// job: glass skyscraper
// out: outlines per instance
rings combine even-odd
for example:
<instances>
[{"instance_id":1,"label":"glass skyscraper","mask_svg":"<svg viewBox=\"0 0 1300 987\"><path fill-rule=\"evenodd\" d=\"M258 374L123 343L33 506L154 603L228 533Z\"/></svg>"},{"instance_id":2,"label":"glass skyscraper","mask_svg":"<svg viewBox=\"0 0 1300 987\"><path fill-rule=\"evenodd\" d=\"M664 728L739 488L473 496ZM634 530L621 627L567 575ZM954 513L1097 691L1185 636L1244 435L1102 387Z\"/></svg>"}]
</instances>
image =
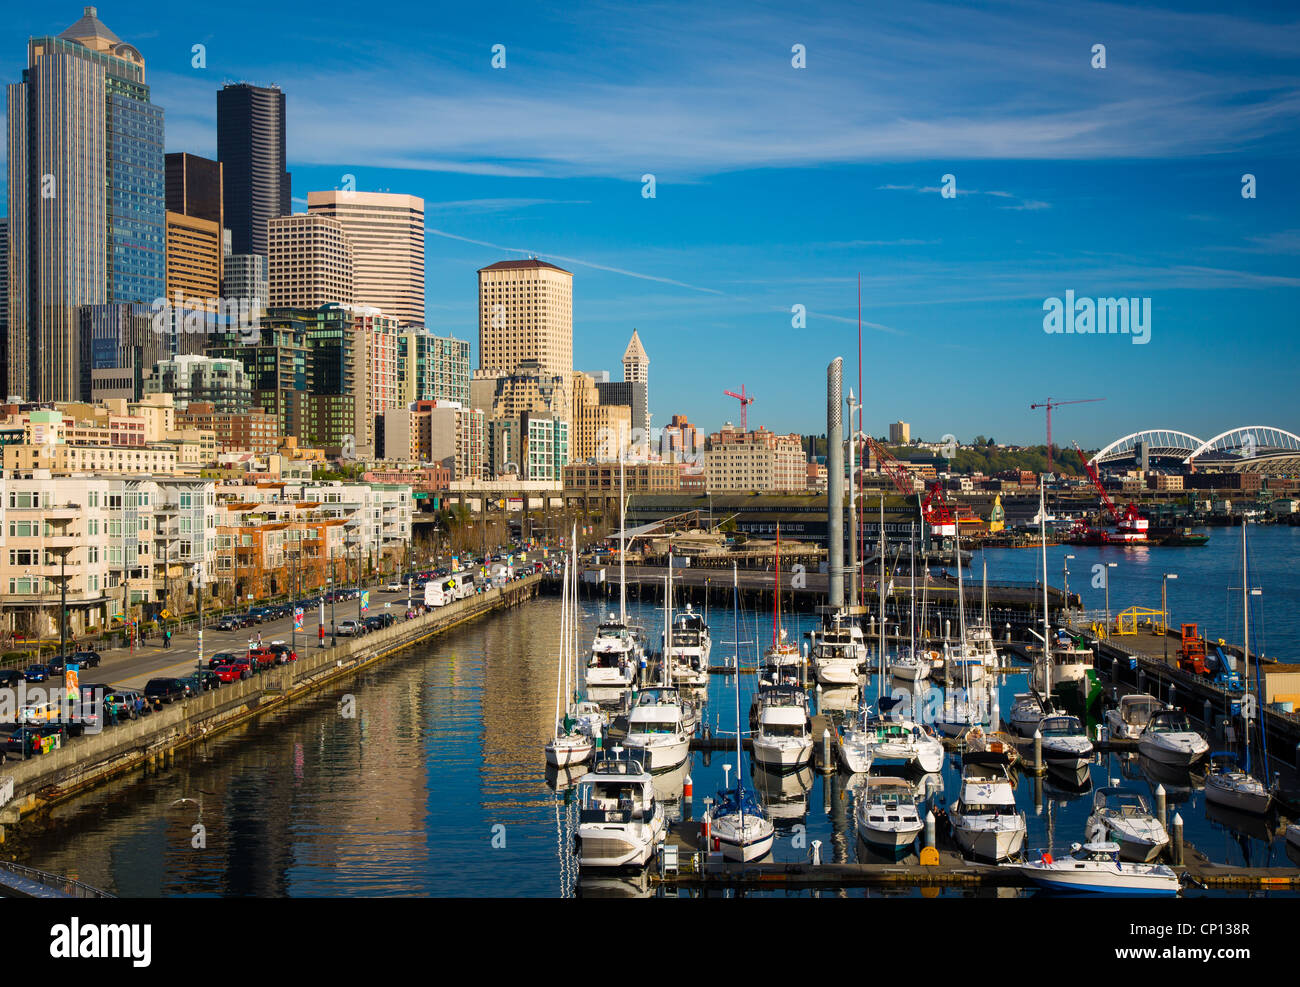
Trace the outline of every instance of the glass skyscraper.
<instances>
[{"instance_id":1,"label":"glass skyscraper","mask_svg":"<svg viewBox=\"0 0 1300 987\"><path fill-rule=\"evenodd\" d=\"M163 111L150 103L143 56L99 21L94 7L86 7L83 17L61 34L30 39L23 81L8 85L9 327L8 391L32 401L77 400L81 385L80 307L122 302L150 303L165 293Z\"/></svg>"}]
</instances>

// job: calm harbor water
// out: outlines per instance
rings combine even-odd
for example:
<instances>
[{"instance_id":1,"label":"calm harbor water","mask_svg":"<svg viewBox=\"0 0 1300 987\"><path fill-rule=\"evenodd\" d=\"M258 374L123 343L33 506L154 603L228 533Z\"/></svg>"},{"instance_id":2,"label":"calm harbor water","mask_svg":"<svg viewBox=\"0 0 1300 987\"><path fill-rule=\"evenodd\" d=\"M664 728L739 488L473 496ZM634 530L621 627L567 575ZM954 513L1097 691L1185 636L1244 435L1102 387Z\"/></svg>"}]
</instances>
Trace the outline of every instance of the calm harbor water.
<instances>
[{"instance_id":1,"label":"calm harbor water","mask_svg":"<svg viewBox=\"0 0 1300 987\"><path fill-rule=\"evenodd\" d=\"M1107 604L1101 566L1114 562L1117 568L1109 569L1111 615L1132 606L1160 609L1162 574L1175 573L1179 578L1165 582L1171 626L1196 621L1202 633L1240 645L1242 631L1241 576L1241 528L1216 527L1197 529L1209 535L1208 544L1198 547L1111 547L1053 546L1047 549L1048 583L1059 588L1065 579L1063 566L1068 565L1069 590L1080 595L1084 607L1101 613ZM1251 599L1251 648L1281 661L1300 661L1300 610L1294 604L1300 597L1300 527L1281 525L1249 525L1246 531L1250 586L1262 591ZM1036 581L1042 574L1042 549L992 549L974 552L971 569L977 590L983 562L987 558L989 580Z\"/></svg>"},{"instance_id":2,"label":"calm harbor water","mask_svg":"<svg viewBox=\"0 0 1300 987\"><path fill-rule=\"evenodd\" d=\"M207 749L156 774L124 780L63 806L48 832L25 831L5 849L32 866L72 876L124 896L281 895L507 895L540 896L642 892L637 880L579 880L571 858L574 788L546 771L541 749L550 732L554 703L559 600L546 598L454 631L358 679L346 689L356 711L352 718L342 692L302 704L293 712L208 744ZM848 777L807 772L778 779L752 775L747 762L745 775L766 791L779 827L774 859L806 860L813 840L820 840L827 860L859 860ZM1095 787L1111 778L1150 797L1154 785L1139 764L1111 757L1093 766L1090 786L1081 792L1022 777L1016 795L1028 819L1030 848L1081 840ZM1285 844L1258 821L1209 816L1196 781L1164 778L1170 806L1186 819L1186 838L1216 861L1289 866ZM735 755L695 753L684 769L660 778L660 795L670 800L670 819L682 815L681 789L688 772L695 784L694 816L703 813L703 797L717 791ZM714 676L702 720L716 733L734 731L736 683L745 722L754 676ZM740 623L741 653L746 664L771 636L771 614L747 612ZM735 652L732 613L711 611L715 665ZM938 805L956 795L958 769L951 756L941 776L930 781ZM596 601L585 602L580 641L589 641L599 613ZM632 604L633 613L655 634L662 616L651 607ZM1014 674L999 686L1004 711L1025 677ZM786 622L796 639L814 620L800 614ZM824 705L852 704L852 696L823 697Z\"/></svg>"}]
</instances>

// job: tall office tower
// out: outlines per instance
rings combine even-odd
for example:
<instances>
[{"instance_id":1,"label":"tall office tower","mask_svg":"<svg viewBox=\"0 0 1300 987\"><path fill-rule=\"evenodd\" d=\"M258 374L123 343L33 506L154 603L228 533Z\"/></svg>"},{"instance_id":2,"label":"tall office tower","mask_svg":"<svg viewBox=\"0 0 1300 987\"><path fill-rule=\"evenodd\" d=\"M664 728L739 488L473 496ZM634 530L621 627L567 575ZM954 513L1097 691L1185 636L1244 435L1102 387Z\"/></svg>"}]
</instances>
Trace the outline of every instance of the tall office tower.
<instances>
[{"instance_id":1,"label":"tall office tower","mask_svg":"<svg viewBox=\"0 0 1300 987\"><path fill-rule=\"evenodd\" d=\"M416 196L386 193L335 191L308 192L308 213L333 217L340 221L353 249L353 297L360 303L377 307L403 324L423 324L425 315L424 200Z\"/></svg>"},{"instance_id":2,"label":"tall office tower","mask_svg":"<svg viewBox=\"0 0 1300 987\"><path fill-rule=\"evenodd\" d=\"M228 253L223 257L222 296L227 299L255 299L258 303L260 313L265 314L269 306L269 290L267 258L259 254L238 254Z\"/></svg>"},{"instance_id":3,"label":"tall office tower","mask_svg":"<svg viewBox=\"0 0 1300 987\"><path fill-rule=\"evenodd\" d=\"M623 356L624 381L633 385L633 427L643 430L638 443L648 449L651 416L648 405L648 370L650 361L635 329Z\"/></svg>"},{"instance_id":4,"label":"tall office tower","mask_svg":"<svg viewBox=\"0 0 1300 987\"><path fill-rule=\"evenodd\" d=\"M589 374L574 371L571 389L573 400L571 408L572 429L570 433L571 455L575 461L605 461L617 459L619 448L626 449L631 433L631 406L601 403L598 385Z\"/></svg>"},{"instance_id":5,"label":"tall office tower","mask_svg":"<svg viewBox=\"0 0 1300 987\"><path fill-rule=\"evenodd\" d=\"M32 400L75 400L81 385L78 309L84 305L129 302L153 303L165 288L164 111L151 103L142 54L99 22L95 7L86 7L82 18L58 36L31 38L22 82L8 85L8 209L10 222L9 391Z\"/></svg>"},{"instance_id":6,"label":"tall office tower","mask_svg":"<svg viewBox=\"0 0 1300 987\"><path fill-rule=\"evenodd\" d=\"M5 296L0 302L0 387L8 388L8 297L11 290L9 282L9 222L7 218L0 218L0 290Z\"/></svg>"},{"instance_id":7,"label":"tall office tower","mask_svg":"<svg viewBox=\"0 0 1300 987\"><path fill-rule=\"evenodd\" d=\"M417 401L454 401L465 407L470 406L470 345L468 341L436 335L423 327L404 327L400 336L398 356L403 405L409 405Z\"/></svg>"},{"instance_id":8,"label":"tall office tower","mask_svg":"<svg viewBox=\"0 0 1300 987\"><path fill-rule=\"evenodd\" d=\"M221 162L182 152L165 155L167 227L166 265L167 297L174 300L178 291L184 299L202 299L206 311L219 312L218 300L222 292L224 222ZM173 349L176 353L202 354L204 335L176 333Z\"/></svg>"},{"instance_id":9,"label":"tall office tower","mask_svg":"<svg viewBox=\"0 0 1300 987\"><path fill-rule=\"evenodd\" d=\"M278 87L265 88L242 83L225 85L217 94L217 135L218 159L223 167L225 223L232 233L232 254L268 254L268 224L272 219L291 213L291 176L287 170L285 132L285 95Z\"/></svg>"},{"instance_id":10,"label":"tall office tower","mask_svg":"<svg viewBox=\"0 0 1300 987\"><path fill-rule=\"evenodd\" d=\"M308 213L287 215L273 219L268 224L268 292L270 308L313 308L332 303L351 304L355 297L353 289L353 253L350 241L340 220L324 215Z\"/></svg>"},{"instance_id":11,"label":"tall office tower","mask_svg":"<svg viewBox=\"0 0 1300 987\"><path fill-rule=\"evenodd\" d=\"M572 273L531 257L525 260L499 262L479 270L479 371L481 376L498 376L512 373L523 361L535 361L543 372L569 379L572 371Z\"/></svg>"}]
</instances>

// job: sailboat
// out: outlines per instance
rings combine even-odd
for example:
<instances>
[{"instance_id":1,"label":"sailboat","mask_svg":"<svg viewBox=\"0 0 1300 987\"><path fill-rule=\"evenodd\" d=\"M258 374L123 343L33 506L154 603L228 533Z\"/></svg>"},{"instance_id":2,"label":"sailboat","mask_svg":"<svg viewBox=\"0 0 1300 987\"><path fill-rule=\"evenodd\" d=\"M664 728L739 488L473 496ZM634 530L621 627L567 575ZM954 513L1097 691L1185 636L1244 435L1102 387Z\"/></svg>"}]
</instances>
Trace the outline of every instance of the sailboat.
<instances>
[{"instance_id":1,"label":"sailboat","mask_svg":"<svg viewBox=\"0 0 1300 987\"><path fill-rule=\"evenodd\" d=\"M1051 676L1052 658L1048 609L1046 540L1044 491L1043 482L1040 477L1040 502L1039 519L1042 553L1043 595L1043 625L1041 666L1036 662L1030 673L1030 692L1015 695L1008 719L1012 728L1016 733L1026 737L1032 736L1037 731L1045 718L1054 714L1051 699L1052 680Z\"/></svg>"},{"instance_id":2,"label":"sailboat","mask_svg":"<svg viewBox=\"0 0 1300 987\"><path fill-rule=\"evenodd\" d=\"M949 642L944 643L945 686L943 704L936 721L937 729L945 735L955 737L965 732L972 726L986 722L988 711L985 691L981 689L977 694L970 688L972 683L983 680L985 667L983 658L973 653L967 643L967 629L965 615L963 570L960 547L960 530L955 535L958 596L959 642L954 646ZM960 695L953 696L951 685L955 680L963 684Z\"/></svg>"},{"instance_id":3,"label":"sailboat","mask_svg":"<svg viewBox=\"0 0 1300 987\"><path fill-rule=\"evenodd\" d=\"M619 524L619 577L620 607L618 615L610 614L597 628L586 669L586 683L588 687L596 687L621 691L631 686L635 680L642 655L642 650L638 636L627 620L625 564L626 546L624 460L620 449Z\"/></svg>"},{"instance_id":4,"label":"sailboat","mask_svg":"<svg viewBox=\"0 0 1300 987\"><path fill-rule=\"evenodd\" d=\"M775 827L754 793L746 790L743 783L743 748L741 734L739 691L739 674L734 677L735 697L736 749L736 785L730 788L729 778L723 783L728 786L718 793L717 800L710 813L710 831L725 859L743 862L758 860L770 853L775 838ZM740 664L738 568L733 563L733 588L735 612L735 641L737 666ZM724 765L724 772L729 774L731 765Z\"/></svg>"},{"instance_id":5,"label":"sailboat","mask_svg":"<svg viewBox=\"0 0 1300 987\"><path fill-rule=\"evenodd\" d=\"M570 622L577 615L570 612L576 608L576 595L571 595L571 572L567 558L563 570L560 658L557 671L556 702L554 735L544 748L547 764L558 769L585 762L591 757L595 746L591 735L582 731L572 713L572 687L571 674L576 674L576 655L571 647L572 640Z\"/></svg>"},{"instance_id":6,"label":"sailboat","mask_svg":"<svg viewBox=\"0 0 1300 987\"><path fill-rule=\"evenodd\" d=\"M798 682L800 669L803 659L798 647L788 639L786 629L781 624L780 543L779 524L776 533L774 584L773 641L764 654L762 679L780 685L793 685Z\"/></svg>"},{"instance_id":7,"label":"sailboat","mask_svg":"<svg viewBox=\"0 0 1300 987\"><path fill-rule=\"evenodd\" d=\"M932 661L928 653L918 652L916 638L915 585L915 527L913 523L909 540L909 566L910 588L909 596L911 609L909 621L910 629L909 647L906 651L896 655L890 666L890 672L893 678L903 681L917 682L928 678L932 670Z\"/></svg>"},{"instance_id":8,"label":"sailboat","mask_svg":"<svg viewBox=\"0 0 1300 987\"><path fill-rule=\"evenodd\" d=\"M1245 726L1245 755L1241 765L1223 764L1223 758L1212 756L1211 769L1205 779L1205 793L1207 802L1241 812L1259 815L1267 813L1272 804L1272 791L1251 773L1251 735L1253 731L1252 721L1255 710L1250 690L1249 639L1249 588L1246 543L1246 521L1243 517L1242 527L1243 670L1245 693L1241 708ZM1262 753L1267 771L1267 751L1263 748Z\"/></svg>"},{"instance_id":9,"label":"sailboat","mask_svg":"<svg viewBox=\"0 0 1300 987\"><path fill-rule=\"evenodd\" d=\"M666 771L681 765L689 757L690 739L695 723L688 723L688 706L672 683L671 663L665 654L660 664L661 678L659 687L646 688L635 694L633 707L629 713L625 745L635 755L639 754L645 767L652 772ZM671 578L669 574L665 587L665 640L671 625ZM689 719L697 719L691 706Z\"/></svg>"}]
</instances>

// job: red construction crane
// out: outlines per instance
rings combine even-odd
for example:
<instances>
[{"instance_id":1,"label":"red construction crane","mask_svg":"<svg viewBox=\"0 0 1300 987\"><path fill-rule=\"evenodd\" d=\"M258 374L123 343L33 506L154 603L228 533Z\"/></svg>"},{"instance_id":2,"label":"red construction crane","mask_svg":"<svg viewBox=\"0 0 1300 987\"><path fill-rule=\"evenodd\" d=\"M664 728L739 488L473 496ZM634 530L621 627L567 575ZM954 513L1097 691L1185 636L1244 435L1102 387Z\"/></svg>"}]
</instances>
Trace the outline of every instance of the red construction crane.
<instances>
[{"instance_id":1,"label":"red construction crane","mask_svg":"<svg viewBox=\"0 0 1300 987\"><path fill-rule=\"evenodd\" d=\"M1031 404L1031 411L1040 408L1046 408L1047 461L1047 469L1049 473L1053 471L1052 446L1052 429L1051 420L1052 408L1068 404L1104 401L1106 398L1096 399L1083 399L1064 401L1054 401L1049 398L1045 402Z\"/></svg>"},{"instance_id":2,"label":"red construction crane","mask_svg":"<svg viewBox=\"0 0 1300 987\"><path fill-rule=\"evenodd\" d=\"M738 399L740 402L740 414L741 428L743 432L747 432L747 409L748 405L753 403L754 397L746 395L744 386L743 384L741 390L738 394L729 390L724 390L724 395Z\"/></svg>"},{"instance_id":3,"label":"red construction crane","mask_svg":"<svg viewBox=\"0 0 1300 987\"><path fill-rule=\"evenodd\" d=\"M865 440L877 458L879 468L885 471L890 477L901 494L909 497L915 492L914 479L914 474L884 448L879 441L870 436L866 436Z\"/></svg>"},{"instance_id":4,"label":"red construction crane","mask_svg":"<svg viewBox=\"0 0 1300 987\"><path fill-rule=\"evenodd\" d=\"M1116 531L1113 537L1105 532L1089 532L1086 521L1080 521L1072 535L1091 543L1107 544L1114 542L1130 544L1147 542L1149 521L1142 516L1136 506L1130 502L1121 514L1106 492L1097 469L1088 459L1077 443L1072 443L1089 478L1098 492L1105 508L1116 526Z\"/></svg>"},{"instance_id":5,"label":"red construction crane","mask_svg":"<svg viewBox=\"0 0 1300 987\"><path fill-rule=\"evenodd\" d=\"M957 522L944 496L942 482L936 481L931 486L922 503L922 512L924 520L932 526L932 534L941 537L951 537L957 533ZM937 508L931 509L931 502L937 498Z\"/></svg>"}]
</instances>

